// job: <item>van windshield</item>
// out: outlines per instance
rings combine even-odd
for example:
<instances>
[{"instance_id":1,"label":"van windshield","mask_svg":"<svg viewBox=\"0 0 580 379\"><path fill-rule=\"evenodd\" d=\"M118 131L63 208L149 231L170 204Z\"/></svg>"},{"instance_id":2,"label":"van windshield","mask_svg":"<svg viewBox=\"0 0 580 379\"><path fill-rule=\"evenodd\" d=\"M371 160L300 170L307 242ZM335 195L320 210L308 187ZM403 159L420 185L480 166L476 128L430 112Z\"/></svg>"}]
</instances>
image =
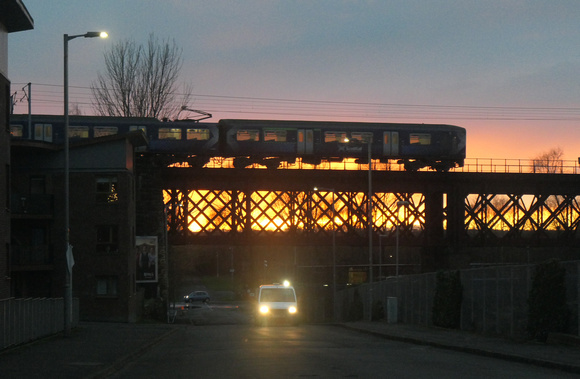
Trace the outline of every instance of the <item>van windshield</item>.
<instances>
[{"instance_id":1,"label":"van windshield","mask_svg":"<svg viewBox=\"0 0 580 379\"><path fill-rule=\"evenodd\" d=\"M265 302L296 302L294 292L291 288L281 288L277 289L273 288L262 288L260 296L260 301Z\"/></svg>"}]
</instances>

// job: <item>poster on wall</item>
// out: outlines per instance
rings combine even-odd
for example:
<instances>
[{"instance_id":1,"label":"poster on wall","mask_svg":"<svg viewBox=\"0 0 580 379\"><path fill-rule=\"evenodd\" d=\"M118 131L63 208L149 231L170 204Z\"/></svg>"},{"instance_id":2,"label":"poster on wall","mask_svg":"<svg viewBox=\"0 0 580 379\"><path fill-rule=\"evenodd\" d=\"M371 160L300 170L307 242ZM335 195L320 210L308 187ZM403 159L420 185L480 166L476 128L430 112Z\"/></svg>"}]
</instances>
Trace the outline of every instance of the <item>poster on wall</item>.
<instances>
[{"instance_id":1,"label":"poster on wall","mask_svg":"<svg viewBox=\"0 0 580 379\"><path fill-rule=\"evenodd\" d=\"M157 236L136 236L136 282L141 283L158 282L158 240Z\"/></svg>"}]
</instances>

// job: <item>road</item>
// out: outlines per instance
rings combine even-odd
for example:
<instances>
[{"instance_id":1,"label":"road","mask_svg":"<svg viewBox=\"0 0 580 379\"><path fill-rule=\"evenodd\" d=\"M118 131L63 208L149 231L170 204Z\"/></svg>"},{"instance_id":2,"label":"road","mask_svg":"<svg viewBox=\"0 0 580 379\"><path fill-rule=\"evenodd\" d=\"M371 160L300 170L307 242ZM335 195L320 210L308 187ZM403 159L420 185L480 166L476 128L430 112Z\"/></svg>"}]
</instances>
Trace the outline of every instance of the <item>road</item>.
<instances>
[{"instance_id":1,"label":"road","mask_svg":"<svg viewBox=\"0 0 580 379\"><path fill-rule=\"evenodd\" d=\"M310 377L333 378L345 377L354 378L378 378L382 377L403 378L541 378L577 378L578 376L544 368L429 347L397 342L328 325L304 325L294 326L282 325L259 327L252 325L249 312L232 304L209 304L181 310L176 321L184 327L170 336L133 362L129 363L111 378L231 378Z\"/></svg>"}]
</instances>

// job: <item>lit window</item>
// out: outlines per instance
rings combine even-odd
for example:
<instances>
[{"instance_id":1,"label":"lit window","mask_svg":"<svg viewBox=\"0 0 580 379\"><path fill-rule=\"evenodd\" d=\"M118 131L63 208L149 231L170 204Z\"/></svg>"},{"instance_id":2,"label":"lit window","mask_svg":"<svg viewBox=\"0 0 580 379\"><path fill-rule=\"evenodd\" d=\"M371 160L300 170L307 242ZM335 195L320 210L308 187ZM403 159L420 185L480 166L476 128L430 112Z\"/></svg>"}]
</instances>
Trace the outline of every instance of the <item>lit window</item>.
<instances>
[{"instance_id":1,"label":"lit window","mask_svg":"<svg viewBox=\"0 0 580 379\"><path fill-rule=\"evenodd\" d=\"M259 130L238 130L237 133L236 137L237 141L259 141Z\"/></svg>"},{"instance_id":2,"label":"lit window","mask_svg":"<svg viewBox=\"0 0 580 379\"><path fill-rule=\"evenodd\" d=\"M351 140L356 141L360 143L364 143L367 144L373 140L373 133L369 132L352 132L351 135Z\"/></svg>"},{"instance_id":3,"label":"lit window","mask_svg":"<svg viewBox=\"0 0 580 379\"><path fill-rule=\"evenodd\" d=\"M117 296L118 292L117 288L118 286L118 278L115 276L99 276L95 279L97 280L96 292L97 296Z\"/></svg>"},{"instance_id":4,"label":"lit window","mask_svg":"<svg viewBox=\"0 0 580 379\"><path fill-rule=\"evenodd\" d=\"M346 136L346 132L330 131L324 133L324 142L328 143L335 142L342 142L346 141L347 137Z\"/></svg>"},{"instance_id":5,"label":"lit window","mask_svg":"<svg viewBox=\"0 0 580 379\"><path fill-rule=\"evenodd\" d=\"M264 141L269 142L267 141L276 142L286 142L287 140L287 132L286 130L274 129L269 129L271 130L266 129L265 131L264 129Z\"/></svg>"},{"instance_id":6,"label":"lit window","mask_svg":"<svg viewBox=\"0 0 580 379\"><path fill-rule=\"evenodd\" d=\"M416 144L421 145L430 145L431 143L431 135L429 134L410 134L410 142L408 142L412 145Z\"/></svg>"},{"instance_id":7,"label":"lit window","mask_svg":"<svg viewBox=\"0 0 580 379\"><path fill-rule=\"evenodd\" d=\"M159 132L158 136L159 140L164 139L181 140L182 136L181 135L181 129L177 128L159 128Z\"/></svg>"},{"instance_id":8,"label":"lit window","mask_svg":"<svg viewBox=\"0 0 580 379\"><path fill-rule=\"evenodd\" d=\"M118 227L115 225L98 225L97 228L97 242L96 247L97 253L118 253Z\"/></svg>"},{"instance_id":9,"label":"lit window","mask_svg":"<svg viewBox=\"0 0 580 379\"><path fill-rule=\"evenodd\" d=\"M119 200L119 196L117 188L117 177L98 177L96 180L96 203L114 203Z\"/></svg>"},{"instance_id":10,"label":"lit window","mask_svg":"<svg viewBox=\"0 0 580 379\"><path fill-rule=\"evenodd\" d=\"M133 125L131 126L130 126L129 130L132 131L142 130L143 131L146 133L146 126L141 126Z\"/></svg>"},{"instance_id":11,"label":"lit window","mask_svg":"<svg viewBox=\"0 0 580 379\"><path fill-rule=\"evenodd\" d=\"M210 135L209 130L210 129L187 129L187 140L209 140Z\"/></svg>"},{"instance_id":12,"label":"lit window","mask_svg":"<svg viewBox=\"0 0 580 379\"><path fill-rule=\"evenodd\" d=\"M118 132L118 128L116 127L99 126L95 126L94 129L94 137L102 137L110 135L116 135Z\"/></svg>"},{"instance_id":13,"label":"lit window","mask_svg":"<svg viewBox=\"0 0 580 379\"><path fill-rule=\"evenodd\" d=\"M23 126L21 125L11 125L11 137L16 138L22 138L23 136Z\"/></svg>"},{"instance_id":14,"label":"lit window","mask_svg":"<svg viewBox=\"0 0 580 379\"><path fill-rule=\"evenodd\" d=\"M70 126L69 129L69 138L89 138L89 128L86 126Z\"/></svg>"}]
</instances>

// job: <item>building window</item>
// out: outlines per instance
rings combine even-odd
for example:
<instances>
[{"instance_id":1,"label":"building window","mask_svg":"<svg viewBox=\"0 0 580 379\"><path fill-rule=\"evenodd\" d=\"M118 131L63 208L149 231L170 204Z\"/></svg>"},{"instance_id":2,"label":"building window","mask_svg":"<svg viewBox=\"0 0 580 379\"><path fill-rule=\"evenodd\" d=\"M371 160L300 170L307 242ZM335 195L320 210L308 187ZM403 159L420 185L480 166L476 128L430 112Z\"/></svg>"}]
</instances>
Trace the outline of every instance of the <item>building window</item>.
<instances>
[{"instance_id":1,"label":"building window","mask_svg":"<svg viewBox=\"0 0 580 379\"><path fill-rule=\"evenodd\" d=\"M43 176L31 176L30 181L30 194L44 194L46 193L45 189L46 189L45 177Z\"/></svg>"},{"instance_id":2,"label":"building window","mask_svg":"<svg viewBox=\"0 0 580 379\"><path fill-rule=\"evenodd\" d=\"M103 253L107 254L114 253L118 253L118 226L114 225L98 225L97 228L97 240L96 249L97 253Z\"/></svg>"},{"instance_id":3,"label":"building window","mask_svg":"<svg viewBox=\"0 0 580 379\"><path fill-rule=\"evenodd\" d=\"M96 177L96 203L116 203L119 199L118 189L117 182L117 177Z\"/></svg>"},{"instance_id":4,"label":"building window","mask_svg":"<svg viewBox=\"0 0 580 379\"><path fill-rule=\"evenodd\" d=\"M102 296L113 297L118 295L118 278L115 276L97 276L97 283L96 292L97 296Z\"/></svg>"}]
</instances>

